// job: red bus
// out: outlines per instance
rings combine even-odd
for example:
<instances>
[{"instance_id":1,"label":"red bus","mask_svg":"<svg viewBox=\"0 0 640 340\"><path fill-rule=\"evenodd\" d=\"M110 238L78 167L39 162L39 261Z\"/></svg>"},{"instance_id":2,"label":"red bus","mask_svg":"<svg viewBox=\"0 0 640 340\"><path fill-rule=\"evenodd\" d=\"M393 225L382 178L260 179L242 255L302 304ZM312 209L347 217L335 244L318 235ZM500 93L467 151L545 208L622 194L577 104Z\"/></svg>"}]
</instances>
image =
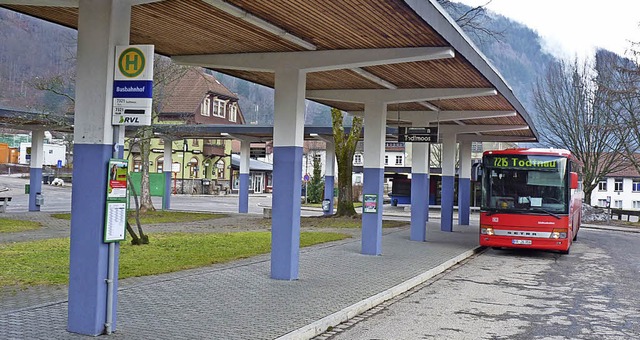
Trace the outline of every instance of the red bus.
<instances>
[{"instance_id":1,"label":"red bus","mask_svg":"<svg viewBox=\"0 0 640 340\"><path fill-rule=\"evenodd\" d=\"M573 241L577 239L581 219L582 191L578 179L578 166L576 160L568 150L556 149L509 149L497 151L487 151L483 153L482 168L482 193L480 223L480 245L498 248L522 248L558 251L567 254Z\"/></svg>"}]
</instances>

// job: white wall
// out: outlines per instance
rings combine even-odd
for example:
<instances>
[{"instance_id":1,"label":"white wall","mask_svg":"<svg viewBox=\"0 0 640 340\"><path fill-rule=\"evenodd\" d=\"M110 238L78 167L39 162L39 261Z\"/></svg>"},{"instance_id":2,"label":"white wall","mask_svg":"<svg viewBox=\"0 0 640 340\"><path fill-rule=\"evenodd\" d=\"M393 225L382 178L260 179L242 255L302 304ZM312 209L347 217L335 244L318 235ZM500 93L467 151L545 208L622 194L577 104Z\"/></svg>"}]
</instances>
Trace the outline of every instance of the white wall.
<instances>
[{"instance_id":1,"label":"white wall","mask_svg":"<svg viewBox=\"0 0 640 340\"><path fill-rule=\"evenodd\" d=\"M58 159L62 161L62 166L66 165L66 145L48 144L44 144L43 151L44 149L44 158L43 165L57 166ZM27 154L27 148L31 148L31 143L20 143L19 165L20 164L30 165L30 158Z\"/></svg>"},{"instance_id":2,"label":"white wall","mask_svg":"<svg viewBox=\"0 0 640 340\"><path fill-rule=\"evenodd\" d=\"M620 201L622 205L621 208L631 210L640 210L640 191L633 191L633 178L623 178L623 191L615 191L615 178L610 178L606 178L607 186L607 191L600 191L597 185L592 193L591 202L593 206L597 205L603 207L602 200L606 200L608 196L611 197L611 208L620 208L616 205L616 201ZM640 179L637 179L640 183Z\"/></svg>"}]
</instances>

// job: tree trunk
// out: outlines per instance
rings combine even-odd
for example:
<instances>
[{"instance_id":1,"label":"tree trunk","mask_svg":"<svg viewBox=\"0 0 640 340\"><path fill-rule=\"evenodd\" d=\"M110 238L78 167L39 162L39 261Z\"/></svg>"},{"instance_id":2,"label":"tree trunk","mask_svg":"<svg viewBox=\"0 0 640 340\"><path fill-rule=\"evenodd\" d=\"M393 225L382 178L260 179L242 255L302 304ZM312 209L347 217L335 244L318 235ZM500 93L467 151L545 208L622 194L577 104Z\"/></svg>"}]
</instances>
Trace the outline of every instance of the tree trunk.
<instances>
[{"instance_id":1,"label":"tree trunk","mask_svg":"<svg viewBox=\"0 0 640 340\"><path fill-rule=\"evenodd\" d=\"M358 140L359 140L362 128L362 119L358 117L353 117L352 125L349 134L345 134L343 123L343 116L340 110L333 108L331 109L332 117L332 123L337 163L338 163L338 204L335 216L353 216L357 214L353 205L352 178L352 166L353 158Z\"/></svg>"},{"instance_id":2,"label":"tree trunk","mask_svg":"<svg viewBox=\"0 0 640 340\"><path fill-rule=\"evenodd\" d=\"M139 238L138 236L130 225L128 221L126 221L126 228L129 232L132 237L131 245L136 245L149 244L149 240L148 236L144 234L141 224L140 219L140 208L137 194L134 187L130 176L128 176L128 182L130 190L133 195L135 204L135 218L139 234Z\"/></svg>"},{"instance_id":3,"label":"tree trunk","mask_svg":"<svg viewBox=\"0 0 640 340\"><path fill-rule=\"evenodd\" d=\"M156 210L151 199L150 189L149 174L149 160L152 135L152 130L146 127L143 132L143 136L140 141L141 161L142 161L141 168L141 181L140 186L141 190L140 197L140 210L143 214L148 211L154 211Z\"/></svg>"},{"instance_id":4,"label":"tree trunk","mask_svg":"<svg viewBox=\"0 0 640 340\"><path fill-rule=\"evenodd\" d=\"M584 189L584 203L591 205L591 199L592 193L595 187L596 186L589 187L585 186Z\"/></svg>"},{"instance_id":5,"label":"tree trunk","mask_svg":"<svg viewBox=\"0 0 640 340\"><path fill-rule=\"evenodd\" d=\"M350 155L343 153L339 155L336 153L338 165L338 198L336 216L354 216L356 213L353 203L352 176L352 161L353 155Z\"/></svg>"}]
</instances>

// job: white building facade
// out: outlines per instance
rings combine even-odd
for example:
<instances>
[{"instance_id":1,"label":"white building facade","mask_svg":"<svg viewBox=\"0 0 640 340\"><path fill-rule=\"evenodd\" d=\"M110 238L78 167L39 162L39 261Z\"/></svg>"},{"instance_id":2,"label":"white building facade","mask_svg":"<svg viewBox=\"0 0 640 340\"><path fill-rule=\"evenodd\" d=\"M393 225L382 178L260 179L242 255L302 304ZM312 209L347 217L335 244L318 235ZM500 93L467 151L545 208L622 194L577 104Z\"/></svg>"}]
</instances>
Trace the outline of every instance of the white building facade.
<instances>
[{"instance_id":1,"label":"white building facade","mask_svg":"<svg viewBox=\"0 0 640 340\"><path fill-rule=\"evenodd\" d=\"M593 190L591 198L591 205L601 207L608 207L629 210L640 210L640 175L635 171L627 171L619 172L611 176L608 176L598 183L597 187Z\"/></svg>"}]
</instances>

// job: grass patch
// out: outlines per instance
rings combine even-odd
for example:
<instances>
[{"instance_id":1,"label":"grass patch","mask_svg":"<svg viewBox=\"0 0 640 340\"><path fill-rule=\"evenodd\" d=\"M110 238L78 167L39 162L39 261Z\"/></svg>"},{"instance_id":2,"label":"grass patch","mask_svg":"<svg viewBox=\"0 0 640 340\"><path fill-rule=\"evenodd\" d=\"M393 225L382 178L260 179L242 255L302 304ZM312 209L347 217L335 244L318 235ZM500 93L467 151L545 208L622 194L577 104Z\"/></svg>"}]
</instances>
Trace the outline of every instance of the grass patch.
<instances>
[{"instance_id":1,"label":"grass patch","mask_svg":"<svg viewBox=\"0 0 640 340\"><path fill-rule=\"evenodd\" d=\"M361 228L362 224L361 214L355 217L327 217L321 216L305 217L301 217L301 226L315 228ZM404 226L410 223L405 221L386 220L382 220L382 228L390 228ZM271 226L271 219L264 219L264 226Z\"/></svg>"},{"instance_id":2,"label":"grass patch","mask_svg":"<svg viewBox=\"0 0 640 340\"><path fill-rule=\"evenodd\" d=\"M181 222L189 222L207 220L226 217L229 215L223 214L192 212L172 211L165 211L157 210L155 211L149 211L143 214L140 214L140 221L142 225L149 224L172 223ZM55 218L67 220L71 219L71 213L60 213L50 215ZM135 224L135 211L131 210L128 213L128 219L131 224Z\"/></svg>"},{"instance_id":3,"label":"grass patch","mask_svg":"<svg viewBox=\"0 0 640 340\"><path fill-rule=\"evenodd\" d=\"M236 233L216 233L202 234L180 233L154 233L151 244L143 246L133 246L126 242L121 242L119 278L123 278L158 274L205 266L210 264L221 263L267 253L270 251L271 236L270 232L240 232ZM0 258L8 259L0 262L0 287L15 285L48 285L68 283L69 256L69 238L5 244L0 244ZM350 236L337 233L303 232L301 236L301 247L348 238Z\"/></svg>"},{"instance_id":4,"label":"grass patch","mask_svg":"<svg viewBox=\"0 0 640 340\"><path fill-rule=\"evenodd\" d=\"M42 226L39 222L11 219L4 218L0 218L0 233L6 233L19 232L38 229Z\"/></svg>"}]
</instances>

